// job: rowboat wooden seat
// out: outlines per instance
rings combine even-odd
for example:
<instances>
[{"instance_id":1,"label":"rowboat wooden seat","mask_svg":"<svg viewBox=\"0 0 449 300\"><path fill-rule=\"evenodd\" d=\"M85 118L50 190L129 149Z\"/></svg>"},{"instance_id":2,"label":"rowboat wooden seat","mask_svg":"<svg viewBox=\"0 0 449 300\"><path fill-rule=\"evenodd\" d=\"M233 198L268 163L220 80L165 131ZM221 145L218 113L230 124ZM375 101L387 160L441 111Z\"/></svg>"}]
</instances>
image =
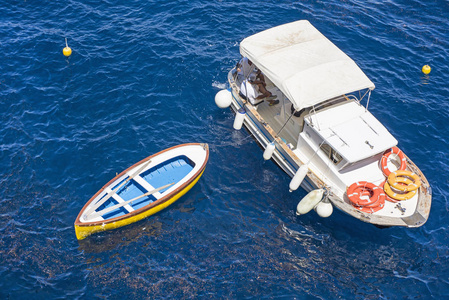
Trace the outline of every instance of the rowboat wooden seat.
<instances>
[{"instance_id":1,"label":"rowboat wooden seat","mask_svg":"<svg viewBox=\"0 0 449 300\"><path fill-rule=\"evenodd\" d=\"M124 199L115 193L115 194L111 195L113 196L111 197L119 203L124 203L125 201ZM129 205L124 205L123 208L127 210L129 212L135 211L134 210L134 208L128 204Z\"/></svg>"},{"instance_id":2,"label":"rowboat wooden seat","mask_svg":"<svg viewBox=\"0 0 449 300\"><path fill-rule=\"evenodd\" d=\"M133 178L139 185L140 185L148 192L155 189L151 184L144 180L141 176L138 175ZM158 198L162 195L161 194L160 192L156 192L152 194L154 197Z\"/></svg>"}]
</instances>

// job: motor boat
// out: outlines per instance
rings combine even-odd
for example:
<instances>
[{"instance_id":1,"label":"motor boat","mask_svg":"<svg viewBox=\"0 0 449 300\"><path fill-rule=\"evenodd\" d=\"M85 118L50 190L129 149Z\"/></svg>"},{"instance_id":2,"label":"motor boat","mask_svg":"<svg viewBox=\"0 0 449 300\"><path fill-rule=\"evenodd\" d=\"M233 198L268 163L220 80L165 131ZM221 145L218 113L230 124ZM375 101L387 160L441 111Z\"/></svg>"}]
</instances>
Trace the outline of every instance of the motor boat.
<instances>
[{"instance_id":1,"label":"motor boat","mask_svg":"<svg viewBox=\"0 0 449 300\"><path fill-rule=\"evenodd\" d=\"M241 62L228 73L229 88L219 91L215 97L215 103L221 108L230 107L235 113L234 128L238 130L244 126L264 150L263 155L264 159L273 161L292 178L288 188L292 193L300 186L309 193L298 203L296 214L301 215L314 210L322 217L330 217L334 207L359 220L381 227L401 226L408 227L420 227L427 221L431 206L432 190L427 180L416 164L398 147L398 141L368 109L372 92L375 86L354 61L320 32L306 19L268 29L245 38L240 44ZM255 83L249 78L263 74L263 85L271 96L270 100L264 99ZM249 84L258 94L257 101L248 96Z\"/></svg>"}]
</instances>

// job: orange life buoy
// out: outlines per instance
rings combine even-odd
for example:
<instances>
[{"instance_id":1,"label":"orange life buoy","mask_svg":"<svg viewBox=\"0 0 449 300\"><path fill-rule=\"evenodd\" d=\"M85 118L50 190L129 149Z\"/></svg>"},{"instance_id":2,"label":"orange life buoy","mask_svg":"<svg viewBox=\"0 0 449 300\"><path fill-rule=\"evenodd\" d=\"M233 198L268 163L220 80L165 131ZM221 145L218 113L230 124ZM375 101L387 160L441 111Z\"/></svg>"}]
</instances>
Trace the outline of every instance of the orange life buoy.
<instances>
[{"instance_id":1,"label":"orange life buoy","mask_svg":"<svg viewBox=\"0 0 449 300\"><path fill-rule=\"evenodd\" d=\"M347 194L348 198L355 208L367 213L373 213L383 208L385 201L386 196L382 188L372 183L364 181L356 182L349 186L347 190Z\"/></svg>"},{"instance_id":2,"label":"orange life buoy","mask_svg":"<svg viewBox=\"0 0 449 300\"><path fill-rule=\"evenodd\" d=\"M418 175L410 171L406 170L399 170L397 171L391 172L388 177L388 182L391 187L399 191L406 192L415 191L421 186L421 182ZM402 178L408 178L410 179L406 185L400 184L402 183L406 183L406 181L399 179Z\"/></svg>"},{"instance_id":3,"label":"orange life buoy","mask_svg":"<svg viewBox=\"0 0 449 300\"><path fill-rule=\"evenodd\" d=\"M388 159L391 154L395 154L399 157L400 161L400 166L398 170L405 170L407 165L406 163L406 159L404 154L399 148L395 146L385 151L381 159L381 167L382 171L386 177L388 177L392 171L388 169Z\"/></svg>"},{"instance_id":4,"label":"orange life buoy","mask_svg":"<svg viewBox=\"0 0 449 300\"><path fill-rule=\"evenodd\" d=\"M386 200L391 202L396 203L400 202L400 200L395 200L397 199L392 198L385 192L386 196ZM384 192L385 190L385 184L387 181L387 179L383 181L379 186L383 188L384 188Z\"/></svg>"},{"instance_id":5,"label":"orange life buoy","mask_svg":"<svg viewBox=\"0 0 449 300\"><path fill-rule=\"evenodd\" d=\"M357 209L363 212L368 213L374 213L382 209L383 209L385 203L385 199L382 203L378 204L379 205L374 207L362 206L353 206Z\"/></svg>"}]
</instances>

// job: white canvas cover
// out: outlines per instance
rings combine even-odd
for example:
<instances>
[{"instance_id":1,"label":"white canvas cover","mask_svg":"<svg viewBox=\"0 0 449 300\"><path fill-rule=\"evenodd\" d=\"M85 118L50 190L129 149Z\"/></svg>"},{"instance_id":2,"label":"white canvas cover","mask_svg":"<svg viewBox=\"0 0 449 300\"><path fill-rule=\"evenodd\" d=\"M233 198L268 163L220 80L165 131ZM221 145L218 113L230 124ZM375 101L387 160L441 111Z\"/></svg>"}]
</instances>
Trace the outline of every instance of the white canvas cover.
<instances>
[{"instance_id":1,"label":"white canvas cover","mask_svg":"<svg viewBox=\"0 0 449 300\"><path fill-rule=\"evenodd\" d=\"M306 20L301 20L272 28L253 35L244 39L240 45L240 52L244 57L248 57L284 94L295 106L297 110L317 104L321 102L341 95L368 88L374 89L374 85L351 58L337 47Z\"/></svg>"}]
</instances>

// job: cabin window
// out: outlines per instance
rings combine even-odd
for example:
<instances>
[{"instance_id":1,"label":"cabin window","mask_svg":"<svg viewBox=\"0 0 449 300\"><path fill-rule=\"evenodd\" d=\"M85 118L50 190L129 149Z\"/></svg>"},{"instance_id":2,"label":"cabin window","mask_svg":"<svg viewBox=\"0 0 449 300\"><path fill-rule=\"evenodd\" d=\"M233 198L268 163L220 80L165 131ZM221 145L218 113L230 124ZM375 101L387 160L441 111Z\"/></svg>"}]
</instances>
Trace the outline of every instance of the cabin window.
<instances>
[{"instance_id":1,"label":"cabin window","mask_svg":"<svg viewBox=\"0 0 449 300\"><path fill-rule=\"evenodd\" d=\"M333 149L330 145L326 144L322 144L320 148L332 162L336 165L342 161L342 158L340 154Z\"/></svg>"}]
</instances>

